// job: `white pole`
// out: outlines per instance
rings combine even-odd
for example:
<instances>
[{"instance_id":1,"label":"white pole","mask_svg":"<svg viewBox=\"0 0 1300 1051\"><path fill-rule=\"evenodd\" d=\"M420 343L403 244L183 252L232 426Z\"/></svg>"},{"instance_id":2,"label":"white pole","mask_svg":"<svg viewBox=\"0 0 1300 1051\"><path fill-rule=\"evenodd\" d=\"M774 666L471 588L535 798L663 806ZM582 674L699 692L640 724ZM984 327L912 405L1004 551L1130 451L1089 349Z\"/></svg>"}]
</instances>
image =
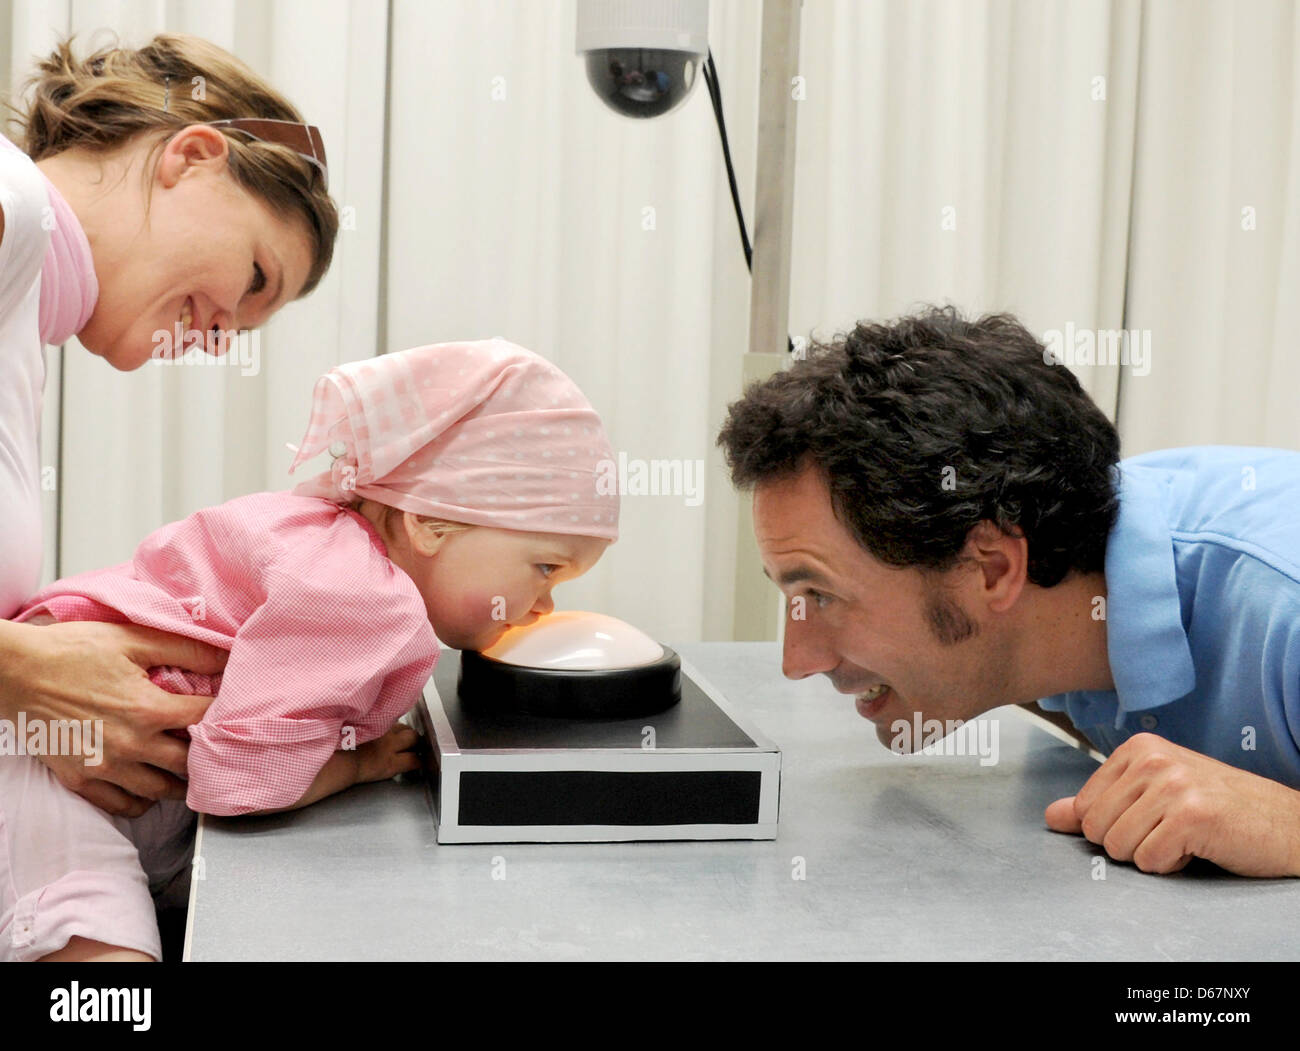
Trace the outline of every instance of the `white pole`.
<instances>
[{"instance_id":1,"label":"white pole","mask_svg":"<svg viewBox=\"0 0 1300 1051\"><path fill-rule=\"evenodd\" d=\"M742 386L771 375L787 364L796 117L793 83L798 67L801 0L763 0L751 293L749 347L742 365ZM733 637L737 640L777 640L783 606L780 596L763 574L753 533L749 499L742 497L738 522L733 624Z\"/></svg>"}]
</instances>

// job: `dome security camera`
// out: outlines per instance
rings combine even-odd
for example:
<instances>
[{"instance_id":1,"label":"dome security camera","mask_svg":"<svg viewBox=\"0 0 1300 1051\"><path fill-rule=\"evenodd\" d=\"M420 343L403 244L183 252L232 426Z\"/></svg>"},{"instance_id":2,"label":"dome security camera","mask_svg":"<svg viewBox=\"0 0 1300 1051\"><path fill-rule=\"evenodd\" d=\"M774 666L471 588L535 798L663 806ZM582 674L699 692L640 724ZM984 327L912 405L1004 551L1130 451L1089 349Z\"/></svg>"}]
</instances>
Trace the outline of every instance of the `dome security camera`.
<instances>
[{"instance_id":1,"label":"dome security camera","mask_svg":"<svg viewBox=\"0 0 1300 1051\"><path fill-rule=\"evenodd\" d=\"M619 114L641 118L655 117L675 109L690 93L707 52L708 0L577 0L577 53L584 55L588 81L599 97Z\"/></svg>"}]
</instances>

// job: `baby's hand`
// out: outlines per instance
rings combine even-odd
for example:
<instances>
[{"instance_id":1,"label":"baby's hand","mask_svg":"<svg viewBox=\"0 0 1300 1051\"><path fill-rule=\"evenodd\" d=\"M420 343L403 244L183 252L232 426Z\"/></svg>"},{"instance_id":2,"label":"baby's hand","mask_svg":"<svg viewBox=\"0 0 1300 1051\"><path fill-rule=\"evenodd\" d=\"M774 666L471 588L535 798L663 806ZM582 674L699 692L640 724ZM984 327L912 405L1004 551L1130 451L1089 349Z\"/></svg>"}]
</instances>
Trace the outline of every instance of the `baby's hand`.
<instances>
[{"instance_id":1,"label":"baby's hand","mask_svg":"<svg viewBox=\"0 0 1300 1051\"><path fill-rule=\"evenodd\" d=\"M419 758L414 749L420 737L414 729L402 724L397 724L381 737L358 746L356 750L357 760L357 783L362 783L386 780L400 773L417 770L420 765Z\"/></svg>"}]
</instances>

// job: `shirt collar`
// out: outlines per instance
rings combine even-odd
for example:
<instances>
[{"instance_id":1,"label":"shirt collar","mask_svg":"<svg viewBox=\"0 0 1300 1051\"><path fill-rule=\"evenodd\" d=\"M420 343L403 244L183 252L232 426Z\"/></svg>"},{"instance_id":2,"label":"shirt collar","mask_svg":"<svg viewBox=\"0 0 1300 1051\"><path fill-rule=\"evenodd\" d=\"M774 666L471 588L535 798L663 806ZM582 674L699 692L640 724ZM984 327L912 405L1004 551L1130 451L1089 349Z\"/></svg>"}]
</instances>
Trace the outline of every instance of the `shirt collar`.
<instances>
[{"instance_id":1,"label":"shirt collar","mask_svg":"<svg viewBox=\"0 0 1300 1051\"><path fill-rule=\"evenodd\" d=\"M1105 569L1107 588L1107 649L1119 707L1117 726L1125 713L1166 705L1191 692L1195 685L1194 663L1182 619L1172 540L1166 509L1164 472L1149 467L1119 464L1119 517L1107 541Z\"/></svg>"}]
</instances>

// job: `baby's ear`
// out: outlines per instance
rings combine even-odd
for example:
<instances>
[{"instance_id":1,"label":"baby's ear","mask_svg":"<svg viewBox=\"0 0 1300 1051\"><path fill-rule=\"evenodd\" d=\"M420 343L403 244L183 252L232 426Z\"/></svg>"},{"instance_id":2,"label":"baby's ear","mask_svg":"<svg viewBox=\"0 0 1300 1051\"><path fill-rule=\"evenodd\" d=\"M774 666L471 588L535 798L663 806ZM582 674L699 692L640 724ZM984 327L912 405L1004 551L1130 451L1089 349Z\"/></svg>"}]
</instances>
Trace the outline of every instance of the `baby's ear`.
<instances>
[{"instance_id":1,"label":"baby's ear","mask_svg":"<svg viewBox=\"0 0 1300 1051\"><path fill-rule=\"evenodd\" d=\"M436 555L447 537L448 533L438 528L436 522L411 512L402 512L402 520L405 533L412 550L421 556L430 557Z\"/></svg>"}]
</instances>

